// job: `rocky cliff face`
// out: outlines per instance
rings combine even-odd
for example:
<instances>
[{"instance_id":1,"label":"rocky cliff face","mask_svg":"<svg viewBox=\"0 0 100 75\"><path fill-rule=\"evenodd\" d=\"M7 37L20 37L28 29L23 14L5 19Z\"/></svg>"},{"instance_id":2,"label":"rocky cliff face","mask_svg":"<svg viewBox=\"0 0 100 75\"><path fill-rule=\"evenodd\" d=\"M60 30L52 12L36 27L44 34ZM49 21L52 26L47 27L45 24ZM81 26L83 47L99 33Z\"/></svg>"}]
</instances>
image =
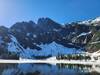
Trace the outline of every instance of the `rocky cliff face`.
<instances>
[{"instance_id":1,"label":"rocky cliff face","mask_svg":"<svg viewBox=\"0 0 100 75\"><path fill-rule=\"evenodd\" d=\"M100 20L99 18L97 18L93 20L84 21L80 22L74 22L70 24L67 24L63 25L59 24L48 18L40 18L37 23L37 24L32 21L26 22L19 22L13 25L12 27L8 28L1 26L0 29L0 57L3 58L16 57L14 58L21 57L32 58L36 56L51 56L60 54L73 53L77 52L81 50L92 52L97 51L99 49L100 39Z\"/></svg>"}]
</instances>

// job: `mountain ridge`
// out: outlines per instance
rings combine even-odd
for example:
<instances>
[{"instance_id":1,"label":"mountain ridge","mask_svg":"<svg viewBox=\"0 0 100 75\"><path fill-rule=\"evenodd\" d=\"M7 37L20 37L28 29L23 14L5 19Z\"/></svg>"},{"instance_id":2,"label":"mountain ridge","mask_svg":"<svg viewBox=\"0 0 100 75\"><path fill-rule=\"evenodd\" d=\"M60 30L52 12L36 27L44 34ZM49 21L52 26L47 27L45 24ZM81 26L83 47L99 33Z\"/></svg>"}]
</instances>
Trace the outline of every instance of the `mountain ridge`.
<instances>
[{"instance_id":1,"label":"mountain ridge","mask_svg":"<svg viewBox=\"0 0 100 75\"><path fill-rule=\"evenodd\" d=\"M34 58L35 53L33 52L40 53L36 55L43 53L43 54L47 52L48 53L49 49L48 50L44 50L48 48L45 46L49 46L50 47L50 51L54 51L54 53L56 53L56 55L60 53L58 49L59 48L61 52L60 46L61 47L63 51L63 48L67 48L65 49L65 53L67 51L66 49L68 48L78 50L92 52L97 51L99 48L98 44L96 44L97 48L95 48L95 46L89 43L91 43L100 40L99 38L100 24L99 19L95 19L92 21L96 21L95 23L91 24L91 23L87 25L87 22L86 24L84 23L74 22L69 24L65 24L64 26L48 18L40 18L37 23L33 22L34 21L24 22L18 22L9 28L3 27L5 26L0 26L0 42L1 58L4 58L4 54L7 54L9 58L11 56L9 55L14 55L20 57L24 56L26 58ZM51 56L55 54L52 53L46 54L47 56ZM52 47L48 45L53 45L53 44L57 46L57 47L54 47L54 46L51 48ZM56 52L55 52L55 48L56 48ZM42 52L43 50L44 52L44 53ZM61 54L63 54L62 52ZM7 58L6 56L5 58ZM54 42L56 43L53 43ZM27 55L29 56L26 56Z\"/></svg>"}]
</instances>

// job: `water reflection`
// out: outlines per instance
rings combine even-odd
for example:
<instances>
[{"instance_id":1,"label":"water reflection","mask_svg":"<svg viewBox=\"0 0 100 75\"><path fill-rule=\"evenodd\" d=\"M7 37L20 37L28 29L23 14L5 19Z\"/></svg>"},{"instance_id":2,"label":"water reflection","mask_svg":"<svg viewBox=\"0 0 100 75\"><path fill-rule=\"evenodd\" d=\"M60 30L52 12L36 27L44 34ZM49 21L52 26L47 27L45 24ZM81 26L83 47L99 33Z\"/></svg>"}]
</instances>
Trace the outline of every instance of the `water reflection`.
<instances>
[{"instance_id":1,"label":"water reflection","mask_svg":"<svg viewBox=\"0 0 100 75\"><path fill-rule=\"evenodd\" d=\"M0 75L71 75L69 74L74 75L100 75L100 65L82 65L76 64L78 65L72 64L74 65L70 64L58 64L54 65L48 64L0 64Z\"/></svg>"}]
</instances>

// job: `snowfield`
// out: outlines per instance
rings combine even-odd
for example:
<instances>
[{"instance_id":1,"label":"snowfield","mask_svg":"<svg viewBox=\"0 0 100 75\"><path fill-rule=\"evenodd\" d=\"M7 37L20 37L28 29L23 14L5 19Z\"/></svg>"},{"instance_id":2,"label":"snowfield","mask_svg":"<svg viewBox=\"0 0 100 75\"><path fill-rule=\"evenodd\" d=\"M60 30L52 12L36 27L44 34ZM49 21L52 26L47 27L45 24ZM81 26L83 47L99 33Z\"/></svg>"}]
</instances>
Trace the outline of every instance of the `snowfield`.
<instances>
[{"instance_id":1,"label":"snowfield","mask_svg":"<svg viewBox=\"0 0 100 75\"><path fill-rule=\"evenodd\" d=\"M20 57L25 58L33 58L33 56L50 56L48 55L53 56L55 56L63 54L70 54L81 53L82 51L81 50L77 50L74 48L68 48L56 43L57 42L53 42L49 44L42 44L37 46L41 48L41 50L31 49L29 48L25 49L20 45L15 37L11 35L11 38L12 42L8 43L8 51L13 52L20 55Z\"/></svg>"}]
</instances>

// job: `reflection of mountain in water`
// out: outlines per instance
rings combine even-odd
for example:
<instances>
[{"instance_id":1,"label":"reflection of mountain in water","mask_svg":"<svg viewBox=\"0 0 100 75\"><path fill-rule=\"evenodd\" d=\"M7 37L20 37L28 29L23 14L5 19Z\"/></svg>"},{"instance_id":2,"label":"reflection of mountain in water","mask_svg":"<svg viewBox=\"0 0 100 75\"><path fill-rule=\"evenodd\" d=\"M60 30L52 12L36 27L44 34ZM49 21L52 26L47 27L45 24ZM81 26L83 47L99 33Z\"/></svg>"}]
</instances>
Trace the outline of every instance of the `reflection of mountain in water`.
<instances>
[{"instance_id":1,"label":"reflection of mountain in water","mask_svg":"<svg viewBox=\"0 0 100 75\"><path fill-rule=\"evenodd\" d=\"M100 75L100 68L98 65L95 65L95 69L94 70L94 66L90 65L78 65L64 64L51 65L49 64L1 64L0 67L0 75L71 75L69 74L74 75ZM95 71L97 69L99 72Z\"/></svg>"},{"instance_id":2,"label":"reflection of mountain in water","mask_svg":"<svg viewBox=\"0 0 100 75\"><path fill-rule=\"evenodd\" d=\"M100 65L94 65L96 64L92 65L87 65L75 64L56 64L60 67L58 68L64 68L73 69L77 71L85 72L86 73L91 72L89 73L93 72L97 72L100 73Z\"/></svg>"}]
</instances>

